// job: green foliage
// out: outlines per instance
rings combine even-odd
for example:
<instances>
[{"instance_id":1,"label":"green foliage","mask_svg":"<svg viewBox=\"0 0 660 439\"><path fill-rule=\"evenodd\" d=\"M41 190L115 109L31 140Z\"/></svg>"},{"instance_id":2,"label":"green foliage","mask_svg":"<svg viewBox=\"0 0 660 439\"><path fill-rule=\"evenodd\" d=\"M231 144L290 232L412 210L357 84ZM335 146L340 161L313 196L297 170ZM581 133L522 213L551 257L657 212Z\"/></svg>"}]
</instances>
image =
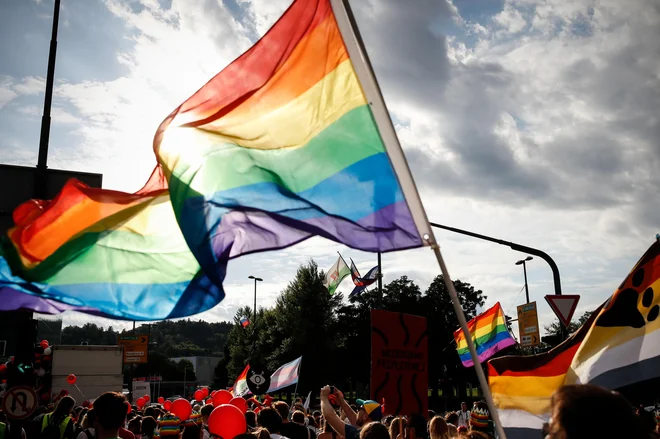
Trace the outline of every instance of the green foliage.
<instances>
[{"instance_id":1,"label":"green foliage","mask_svg":"<svg viewBox=\"0 0 660 439\"><path fill-rule=\"evenodd\" d=\"M282 293L273 308L259 310L256 322L244 329L238 324L240 319L251 316L252 310L248 307L238 310L227 342L231 356L228 367L230 385L247 364L261 363L272 370L302 355L303 359L299 393L318 390L323 384L334 384L347 391L358 391L359 396L365 397L370 375L371 347L370 311L380 303L376 286L343 304L341 294L330 296L322 284L324 275L312 261L299 268L295 278ZM424 294L411 279L403 275L383 287L382 309L427 317L429 328L429 385L437 390L439 381L449 379L476 382L473 369L463 368L453 346L453 333L459 325L442 277L438 276ZM487 296L467 283L456 280L455 285L468 317L473 317L484 304Z\"/></svg>"},{"instance_id":2,"label":"green foliage","mask_svg":"<svg viewBox=\"0 0 660 439\"><path fill-rule=\"evenodd\" d=\"M576 331L586 322L593 312L594 311L588 311L583 313L578 320L572 320L568 326L568 330L569 334L570 334ZM559 319L555 319L551 324L544 326L544 329L547 335L558 335L561 329L561 325Z\"/></svg>"},{"instance_id":3,"label":"green foliage","mask_svg":"<svg viewBox=\"0 0 660 439\"><path fill-rule=\"evenodd\" d=\"M159 353L155 352L151 352L149 358L149 363L136 365L134 376L140 377L146 377L152 375L161 375L165 381L183 381L184 377L188 381L196 381L196 377L194 371L193 364L188 360L183 359L177 362L171 360Z\"/></svg>"},{"instance_id":4,"label":"green foliage","mask_svg":"<svg viewBox=\"0 0 660 439\"><path fill-rule=\"evenodd\" d=\"M162 321L150 324L141 324L136 329L136 333L144 335L150 334L150 351L168 357L199 356L221 356L230 330L232 326L229 322L211 323L200 320L194 321L189 319L176 321ZM105 329L93 324L88 323L81 327L71 326L63 328L62 335L62 344L77 345L84 343L91 345L116 345L119 334L129 334L133 331L116 332L112 327Z\"/></svg>"}]
</instances>

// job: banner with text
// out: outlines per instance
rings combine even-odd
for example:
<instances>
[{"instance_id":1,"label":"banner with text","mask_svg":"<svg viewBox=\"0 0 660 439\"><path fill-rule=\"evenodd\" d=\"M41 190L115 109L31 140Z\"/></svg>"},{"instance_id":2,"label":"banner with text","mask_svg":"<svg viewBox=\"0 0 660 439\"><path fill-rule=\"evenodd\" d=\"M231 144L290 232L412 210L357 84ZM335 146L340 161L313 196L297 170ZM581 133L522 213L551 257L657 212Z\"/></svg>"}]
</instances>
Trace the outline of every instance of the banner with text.
<instances>
[{"instance_id":1,"label":"banner with text","mask_svg":"<svg viewBox=\"0 0 660 439\"><path fill-rule=\"evenodd\" d=\"M401 313L378 310L371 310L372 337L371 398L380 403L385 402L384 414L406 415L417 413L427 417L428 399L428 364L427 323L426 318Z\"/></svg>"}]
</instances>

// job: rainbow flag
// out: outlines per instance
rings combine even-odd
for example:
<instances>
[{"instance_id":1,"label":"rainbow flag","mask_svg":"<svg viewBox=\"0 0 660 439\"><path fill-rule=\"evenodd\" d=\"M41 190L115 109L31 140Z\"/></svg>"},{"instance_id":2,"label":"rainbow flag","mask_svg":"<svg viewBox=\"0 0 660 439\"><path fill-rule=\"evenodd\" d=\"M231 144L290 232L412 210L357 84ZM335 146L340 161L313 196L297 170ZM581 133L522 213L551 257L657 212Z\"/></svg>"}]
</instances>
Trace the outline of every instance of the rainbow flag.
<instances>
[{"instance_id":1,"label":"rainbow flag","mask_svg":"<svg viewBox=\"0 0 660 439\"><path fill-rule=\"evenodd\" d=\"M65 308L132 320L148 320L181 317L205 311L225 298L222 286L229 260L248 253L284 248L314 236L321 236L363 251L384 252L423 246L434 239L411 175L377 85L343 2L332 0L296 0L262 39L217 75L167 117L156 132L153 147L159 164L143 189L133 194L90 188L77 181L69 182L55 200L27 202L14 212L15 227L10 231L0 258L0 299L6 309L42 307L45 311ZM362 200L358 203L345 202L348 198Z\"/></svg>"},{"instance_id":2,"label":"rainbow flag","mask_svg":"<svg viewBox=\"0 0 660 439\"><path fill-rule=\"evenodd\" d=\"M249 319L245 318L244 318L240 320L240 323L243 328L247 327L250 323Z\"/></svg>"},{"instance_id":3,"label":"rainbow flag","mask_svg":"<svg viewBox=\"0 0 660 439\"><path fill-rule=\"evenodd\" d=\"M247 383L247 374L250 368L249 363L240 375L239 375L230 391L234 397L238 397L243 396L250 393Z\"/></svg>"},{"instance_id":4,"label":"rainbow flag","mask_svg":"<svg viewBox=\"0 0 660 439\"><path fill-rule=\"evenodd\" d=\"M479 361L482 362L487 360L499 351L515 344L515 341L508 331L504 315L499 302L483 313L475 317L468 322L468 326L473 341L479 357ZM454 339L457 346L457 350L464 367L469 367L474 365L469 351L467 342L461 329L460 328L454 332Z\"/></svg>"}]
</instances>

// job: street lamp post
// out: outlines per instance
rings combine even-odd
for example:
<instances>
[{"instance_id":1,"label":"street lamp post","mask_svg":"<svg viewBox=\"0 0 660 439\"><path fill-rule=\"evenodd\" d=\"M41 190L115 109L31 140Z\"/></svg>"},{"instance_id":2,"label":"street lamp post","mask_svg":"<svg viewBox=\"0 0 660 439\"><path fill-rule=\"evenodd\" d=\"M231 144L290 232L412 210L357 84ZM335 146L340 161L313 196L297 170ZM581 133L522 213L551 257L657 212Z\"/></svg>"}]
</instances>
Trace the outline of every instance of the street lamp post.
<instances>
[{"instance_id":1,"label":"street lamp post","mask_svg":"<svg viewBox=\"0 0 660 439\"><path fill-rule=\"evenodd\" d=\"M257 307L256 303L257 297L257 282L263 281L263 279L251 275L247 278L255 280L254 281L254 305L253 318L252 325L255 325L257 312Z\"/></svg>"},{"instance_id":2,"label":"street lamp post","mask_svg":"<svg viewBox=\"0 0 660 439\"><path fill-rule=\"evenodd\" d=\"M524 259L525 260L520 260L515 263L515 265L522 265L523 267L524 273L524 277L526 296L526 303L530 303L529 294L528 284L526 270L526 261L530 261L534 258L530 256L529 256Z\"/></svg>"}]
</instances>

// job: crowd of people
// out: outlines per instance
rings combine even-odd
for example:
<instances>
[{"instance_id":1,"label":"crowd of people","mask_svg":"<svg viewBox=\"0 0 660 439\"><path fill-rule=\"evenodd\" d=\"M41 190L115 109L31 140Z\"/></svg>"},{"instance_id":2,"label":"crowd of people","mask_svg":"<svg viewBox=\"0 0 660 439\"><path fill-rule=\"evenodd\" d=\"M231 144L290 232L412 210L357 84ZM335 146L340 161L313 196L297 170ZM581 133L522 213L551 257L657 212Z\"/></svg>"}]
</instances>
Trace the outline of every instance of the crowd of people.
<instances>
[{"instance_id":1,"label":"crowd of people","mask_svg":"<svg viewBox=\"0 0 660 439\"><path fill-rule=\"evenodd\" d=\"M310 410L298 399L291 408L285 401L269 401L266 406L251 398L245 415L245 431L231 438L218 435L208 423L214 408L212 404L196 405L188 420L182 421L157 403L142 409L130 406L123 394L111 392L103 394L88 407L79 407L71 396L63 397L51 411L43 411L28 422L20 433L14 430L10 438L33 439L330 439L492 439L497 437L492 419L485 401L475 402L471 408L462 402L460 410L448 412L442 416L431 411L425 416L418 414L403 416L384 415L384 407L374 400L357 400L354 405L348 402L341 391L326 385L320 392L320 408ZM616 392L590 385L563 386L552 396L552 418L544 427L543 436L547 439L582 439L586 438L607 439L641 439L660 438L655 416L641 407L635 411L625 398ZM0 412L0 439L9 439L12 426L7 423Z\"/></svg>"}]
</instances>

